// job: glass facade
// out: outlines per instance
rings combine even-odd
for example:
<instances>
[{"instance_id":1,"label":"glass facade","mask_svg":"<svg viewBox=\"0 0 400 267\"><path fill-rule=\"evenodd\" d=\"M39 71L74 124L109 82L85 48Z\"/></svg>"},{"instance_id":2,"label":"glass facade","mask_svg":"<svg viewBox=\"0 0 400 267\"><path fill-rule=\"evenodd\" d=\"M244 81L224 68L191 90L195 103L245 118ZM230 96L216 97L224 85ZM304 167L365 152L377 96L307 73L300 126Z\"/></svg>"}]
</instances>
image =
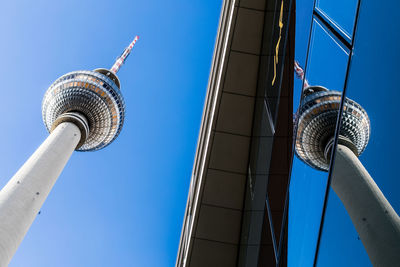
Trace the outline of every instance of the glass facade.
<instances>
[{"instance_id":1,"label":"glass facade","mask_svg":"<svg viewBox=\"0 0 400 267\"><path fill-rule=\"evenodd\" d=\"M360 0L342 1L320 0L311 1L297 0L296 54L305 71L305 77L310 85L319 85L342 93L342 98L353 100L364 108L370 118L370 140L359 159L396 212L400 211L398 171L396 166L398 146L396 140L398 124L396 120L397 102L400 95L397 85L395 64L399 61L400 57L396 47L400 40L396 34L400 28L395 13L400 4L395 1L390 1L390 8L371 0ZM359 235L342 201L330 186L332 173L335 168L335 156L337 152L335 146L330 155L329 170L325 172L314 169L307 165L297 157L293 158L289 193L288 252L288 266L372 266L370 259ZM340 125L336 125L335 142L345 129L344 112L351 112L342 99L339 119ZM300 107L304 98L302 94L302 82L296 80L294 90L294 110L298 102ZM310 34L305 38L307 30Z\"/></svg>"},{"instance_id":2,"label":"glass facade","mask_svg":"<svg viewBox=\"0 0 400 267\"><path fill-rule=\"evenodd\" d=\"M270 2L264 18L263 41L259 60L258 75L249 151L245 166L246 175L243 212L241 217L240 240L237 261L240 266L372 266L369 256L343 198L332 189L336 165L336 156L340 154L340 146L346 146L354 158L362 163L371 175L397 213L400 208L396 161L397 144L394 140L397 134L396 109L399 93L396 87L395 64L399 59L396 45L400 38L393 36L394 30L386 25L397 27L394 14L387 20L383 5L375 4L372 0L297 0L293 2L277 0ZM183 232L184 244L190 240L190 232L186 235L192 219L190 207L195 189L191 186L189 194L187 217ZM292 72L295 67L304 73L293 80ZM383 16L379 23L370 19L376 17L376 9ZM196 171L191 185L196 184ZM296 31L290 21L295 19Z\"/></svg>"},{"instance_id":3,"label":"glass facade","mask_svg":"<svg viewBox=\"0 0 400 267\"><path fill-rule=\"evenodd\" d=\"M396 112L400 93L397 85L396 72L394 67L400 58L397 47L400 38L392 33L399 31L399 24L395 17L395 11L400 5L394 1L390 1L390 9L382 7L373 1L363 0L360 4L359 16L354 38L353 54L349 70L346 91L346 97L353 99L365 108L370 118L371 124L371 136L370 141L363 154L360 155L359 159L376 183L396 212L400 212L399 187L396 154L400 147L396 141L398 129L398 123L390 123L396 121ZM324 224L322 231L319 251L317 256L317 266L332 266L345 265L372 266L358 234L346 211L335 193L330 189L328 194ZM367 66L375 65L372 72L367 71ZM374 26L370 21L374 16Z\"/></svg>"},{"instance_id":4,"label":"glass facade","mask_svg":"<svg viewBox=\"0 0 400 267\"><path fill-rule=\"evenodd\" d=\"M315 11L325 18L325 21L333 27L339 32L349 41L350 41L353 35L353 31L356 15L358 0L316 0L315 5Z\"/></svg>"}]
</instances>

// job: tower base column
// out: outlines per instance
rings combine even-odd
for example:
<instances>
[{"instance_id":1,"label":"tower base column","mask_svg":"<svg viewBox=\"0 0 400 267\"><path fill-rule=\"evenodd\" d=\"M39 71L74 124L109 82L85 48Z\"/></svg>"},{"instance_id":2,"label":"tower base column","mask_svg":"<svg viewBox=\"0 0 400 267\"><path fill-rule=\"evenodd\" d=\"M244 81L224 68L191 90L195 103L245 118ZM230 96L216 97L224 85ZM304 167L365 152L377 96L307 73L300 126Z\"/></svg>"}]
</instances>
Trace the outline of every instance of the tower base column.
<instances>
[{"instance_id":1,"label":"tower base column","mask_svg":"<svg viewBox=\"0 0 400 267\"><path fill-rule=\"evenodd\" d=\"M68 122L63 122L57 126L54 130L48 137L10 180L0 192L0 267L6 267L11 259L36 216L54 184L81 139L81 131L74 123Z\"/></svg>"}]
</instances>

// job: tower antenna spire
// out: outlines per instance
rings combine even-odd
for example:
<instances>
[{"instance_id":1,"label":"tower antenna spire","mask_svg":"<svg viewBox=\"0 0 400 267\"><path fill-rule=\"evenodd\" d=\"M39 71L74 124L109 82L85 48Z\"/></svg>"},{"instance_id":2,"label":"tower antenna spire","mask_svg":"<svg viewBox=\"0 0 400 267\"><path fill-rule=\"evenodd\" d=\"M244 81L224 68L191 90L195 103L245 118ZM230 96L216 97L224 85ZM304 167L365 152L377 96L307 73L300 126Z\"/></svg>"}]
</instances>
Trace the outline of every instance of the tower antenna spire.
<instances>
[{"instance_id":1,"label":"tower antenna spire","mask_svg":"<svg viewBox=\"0 0 400 267\"><path fill-rule=\"evenodd\" d=\"M120 68L124 63L126 59L129 55L135 44L139 38L139 36L135 36L134 40L132 41L128 47L127 46L119 58L118 57L114 64L111 68L110 71L115 74L117 73Z\"/></svg>"}]
</instances>

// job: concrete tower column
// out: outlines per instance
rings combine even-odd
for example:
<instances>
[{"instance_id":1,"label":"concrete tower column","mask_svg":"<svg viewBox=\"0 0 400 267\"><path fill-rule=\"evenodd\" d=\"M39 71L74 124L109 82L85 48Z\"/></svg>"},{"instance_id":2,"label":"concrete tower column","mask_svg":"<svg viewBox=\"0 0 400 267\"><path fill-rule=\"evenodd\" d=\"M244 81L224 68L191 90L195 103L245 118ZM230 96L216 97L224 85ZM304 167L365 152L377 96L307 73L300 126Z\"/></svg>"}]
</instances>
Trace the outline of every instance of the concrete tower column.
<instances>
[{"instance_id":1,"label":"concrete tower column","mask_svg":"<svg viewBox=\"0 0 400 267\"><path fill-rule=\"evenodd\" d=\"M85 151L93 151L101 149L112 143L118 136L123 126L125 114L125 104L120 89L120 82L116 74L119 69L126 59L139 37L137 35L110 70L102 68L91 71L74 71L66 74L57 79L47 90L42 101L42 114L44 123L47 129L51 134L27 161L0 192L0 267L7 266L40 209L42 205L74 150Z\"/></svg>"},{"instance_id":2,"label":"concrete tower column","mask_svg":"<svg viewBox=\"0 0 400 267\"><path fill-rule=\"evenodd\" d=\"M343 144L338 144L336 154L335 163L332 174L331 186L342 202L345 207L374 266L398 266L400 262L400 219L390 204L372 178L352 150Z\"/></svg>"},{"instance_id":3,"label":"concrete tower column","mask_svg":"<svg viewBox=\"0 0 400 267\"><path fill-rule=\"evenodd\" d=\"M69 122L61 122L26 162L10 180L0 192L0 267L6 267L17 249L48 195L71 155L76 148L81 139L81 131L76 124Z\"/></svg>"}]
</instances>

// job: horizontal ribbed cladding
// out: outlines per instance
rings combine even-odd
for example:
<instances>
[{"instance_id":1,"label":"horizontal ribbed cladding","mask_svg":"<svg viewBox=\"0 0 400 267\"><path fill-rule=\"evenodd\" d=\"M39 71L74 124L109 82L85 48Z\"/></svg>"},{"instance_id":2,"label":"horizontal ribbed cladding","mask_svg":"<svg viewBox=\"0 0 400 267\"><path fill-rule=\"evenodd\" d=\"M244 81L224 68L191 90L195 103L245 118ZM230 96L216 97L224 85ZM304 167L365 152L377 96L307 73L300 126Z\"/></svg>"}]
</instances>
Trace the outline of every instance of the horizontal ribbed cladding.
<instances>
[{"instance_id":1,"label":"horizontal ribbed cladding","mask_svg":"<svg viewBox=\"0 0 400 267\"><path fill-rule=\"evenodd\" d=\"M43 99L42 108L42 112L43 120L49 132L58 117L67 112L78 112L82 114L87 118L89 126L89 134L84 144L76 150L81 151L92 151L101 149L113 142L121 130L124 122L125 110L125 105L123 97L120 90L114 82L106 76L100 73L93 71L75 71L66 74L55 81L48 89Z\"/></svg>"}]
</instances>

